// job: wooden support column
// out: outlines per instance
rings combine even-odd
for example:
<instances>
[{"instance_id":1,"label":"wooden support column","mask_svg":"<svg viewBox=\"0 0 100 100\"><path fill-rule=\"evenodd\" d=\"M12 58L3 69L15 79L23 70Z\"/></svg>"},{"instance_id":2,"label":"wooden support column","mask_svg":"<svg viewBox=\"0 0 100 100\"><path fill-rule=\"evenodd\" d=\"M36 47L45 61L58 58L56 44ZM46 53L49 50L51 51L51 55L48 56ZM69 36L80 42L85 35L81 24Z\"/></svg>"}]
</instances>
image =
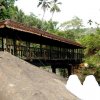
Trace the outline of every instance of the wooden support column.
<instances>
[{"instance_id":1,"label":"wooden support column","mask_svg":"<svg viewBox=\"0 0 100 100\"><path fill-rule=\"evenodd\" d=\"M75 60L74 53L74 49L72 49L72 64L75 64Z\"/></svg>"},{"instance_id":2,"label":"wooden support column","mask_svg":"<svg viewBox=\"0 0 100 100\"><path fill-rule=\"evenodd\" d=\"M4 46L3 35L2 38L2 51L4 51Z\"/></svg>"},{"instance_id":3,"label":"wooden support column","mask_svg":"<svg viewBox=\"0 0 100 100\"><path fill-rule=\"evenodd\" d=\"M67 68L68 70L68 76L70 76L72 72L72 70L71 72L72 66L70 65L69 64Z\"/></svg>"},{"instance_id":4,"label":"wooden support column","mask_svg":"<svg viewBox=\"0 0 100 100\"><path fill-rule=\"evenodd\" d=\"M6 38L3 38L3 45L4 51L8 51L7 50Z\"/></svg>"},{"instance_id":5,"label":"wooden support column","mask_svg":"<svg viewBox=\"0 0 100 100\"><path fill-rule=\"evenodd\" d=\"M62 58L62 54L61 47L60 48L60 60Z\"/></svg>"},{"instance_id":6,"label":"wooden support column","mask_svg":"<svg viewBox=\"0 0 100 100\"><path fill-rule=\"evenodd\" d=\"M77 48L77 60L79 63L79 50Z\"/></svg>"},{"instance_id":7,"label":"wooden support column","mask_svg":"<svg viewBox=\"0 0 100 100\"><path fill-rule=\"evenodd\" d=\"M16 43L16 39L13 39L14 51L14 55L17 56L17 52Z\"/></svg>"},{"instance_id":8,"label":"wooden support column","mask_svg":"<svg viewBox=\"0 0 100 100\"><path fill-rule=\"evenodd\" d=\"M81 63L81 52L80 48L78 52L79 54L79 63Z\"/></svg>"},{"instance_id":9,"label":"wooden support column","mask_svg":"<svg viewBox=\"0 0 100 100\"><path fill-rule=\"evenodd\" d=\"M56 73L56 67L53 65L51 65L52 71L54 73Z\"/></svg>"},{"instance_id":10,"label":"wooden support column","mask_svg":"<svg viewBox=\"0 0 100 100\"><path fill-rule=\"evenodd\" d=\"M49 59L52 59L52 53L51 55L52 51L52 47L50 45L49 54Z\"/></svg>"},{"instance_id":11,"label":"wooden support column","mask_svg":"<svg viewBox=\"0 0 100 100\"><path fill-rule=\"evenodd\" d=\"M30 42L26 42L26 57L29 61L30 59Z\"/></svg>"},{"instance_id":12,"label":"wooden support column","mask_svg":"<svg viewBox=\"0 0 100 100\"><path fill-rule=\"evenodd\" d=\"M42 57L43 56L42 51L42 44L40 44L40 56Z\"/></svg>"},{"instance_id":13,"label":"wooden support column","mask_svg":"<svg viewBox=\"0 0 100 100\"><path fill-rule=\"evenodd\" d=\"M60 47L58 47L58 59L60 59Z\"/></svg>"},{"instance_id":14,"label":"wooden support column","mask_svg":"<svg viewBox=\"0 0 100 100\"><path fill-rule=\"evenodd\" d=\"M68 49L66 47L66 58L68 62Z\"/></svg>"},{"instance_id":15,"label":"wooden support column","mask_svg":"<svg viewBox=\"0 0 100 100\"><path fill-rule=\"evenodd\" d=\"M81 61L82 63L82 59L84 56L83 49L81 49Z\"/></svg>"}]
</instances>

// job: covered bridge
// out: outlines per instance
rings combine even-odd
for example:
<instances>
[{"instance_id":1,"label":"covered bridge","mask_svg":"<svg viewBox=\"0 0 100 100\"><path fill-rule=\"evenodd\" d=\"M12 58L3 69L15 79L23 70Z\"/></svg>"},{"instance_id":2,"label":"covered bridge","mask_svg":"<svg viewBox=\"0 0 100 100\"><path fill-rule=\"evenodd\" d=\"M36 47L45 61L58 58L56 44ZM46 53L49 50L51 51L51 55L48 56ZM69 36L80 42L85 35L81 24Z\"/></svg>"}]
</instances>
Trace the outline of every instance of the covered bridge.
<instances>
[{"instance_id":1,"label":"covered bridge","mask_svg":"<svg viewBox=\"0 0 100 100\"><path fill-rule=\"evenodd\" d=\"M71 72L71 66L69 65L74 65L79 64L82 62L83 54L83 49L84 47L80 44L76 42L54 35L39 29L31 27L29 27L20 23L9 20L5 20L1 22L0 23L0 50L7 51L14 55L19 57L20 58L30 62L34 64L39 66L42 65L51 65L52 71L55 72L56 72L56 68L67 68L70 76Z\"/></svg>"}]
</instances>

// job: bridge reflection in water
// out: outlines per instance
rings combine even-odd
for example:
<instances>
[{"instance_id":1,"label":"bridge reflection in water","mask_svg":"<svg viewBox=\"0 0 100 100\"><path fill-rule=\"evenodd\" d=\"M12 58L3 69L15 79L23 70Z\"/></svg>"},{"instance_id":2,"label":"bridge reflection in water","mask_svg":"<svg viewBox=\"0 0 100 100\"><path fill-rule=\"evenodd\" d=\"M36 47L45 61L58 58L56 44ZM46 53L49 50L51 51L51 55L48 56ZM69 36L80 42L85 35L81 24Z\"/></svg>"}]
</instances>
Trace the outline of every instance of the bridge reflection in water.
<instances>
[{"instance_id":1,"label":"bridge reflection in water","mask_svg":"<svg viewBox=\"0 0 100 100\"><path fill-rule=\"evenodd\" d=\"M52 71L55 72L56 72L56 68L67 68L68 70L69 75L71 74L71 70L73 65L79 64L82 63L83 53L83 51L84 47L78 43L55 35L49 33L38 29L36 28L28 27L20 23L15 22L10 20L7 20L0 22L0 44L1 50L5 50L16 56L17 56L20 58L30 62L38 66L45 65L51 65Z\"/></svg>"}]
</instances>

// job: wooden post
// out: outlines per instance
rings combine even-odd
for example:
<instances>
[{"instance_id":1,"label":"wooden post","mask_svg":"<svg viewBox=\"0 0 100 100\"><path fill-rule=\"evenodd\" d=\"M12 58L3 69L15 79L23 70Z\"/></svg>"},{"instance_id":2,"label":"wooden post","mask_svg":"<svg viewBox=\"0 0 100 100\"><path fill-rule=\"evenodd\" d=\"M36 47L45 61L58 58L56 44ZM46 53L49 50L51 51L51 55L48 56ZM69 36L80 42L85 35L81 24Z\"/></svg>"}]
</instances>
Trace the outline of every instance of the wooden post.
<instances>
[{"instance_id":1,"label":"wooden post","mask_svg":"<svg viewBox=\"0 0 100 100\"><path fill-rule=\"evenodd\" d=\"M2 51L4 51L4 46L3 35L2 38Z\"/></svg>"},{"instance_id":2,"label":"wooden post","mask_svg":"<svg viewBox=\"0 0 100 100\"><path fill-rule=\"evenodd\" d=\"M17 52L16 43L16 39L14 37L13 41L14 49L14 55L17 56Z\"/></svg>"},{"instance_id":3,"label":"wooden post","mask_svg":"<svg viewBox=\"0 0 100 100\"><path fill-rule=\"evenodd\" d=\"M68 68L68 76L72 75L71 74L72 65L71 67L71 65L68 65L67 70Z\"/></svg>"},{"instance_id":4,"label":"wooden post","mask_svg":"<svg viewBox=\"0 0 100 100\"><path fill-rule=\"evenodd\" d=\"M54 73L56 73L56 67L53 65L51 65L52 71Z\"/></svg>"},{"instance_id":5,"label":"wooden post","mask_svg":"<svg viewBox=\"0 0 100 100\"><path fill-rule=\"evenodd\" d=\"M68 49L66 47L66 58L68 62Z\"/></svg>"},{"instance_id":6,"label":"wooden post","mask_svg":"<svg viewBox=\"0 0 100 100\"><path fill-rule=\"evenodd\" d=\"M52 53L51 55L52 49L50 45L49 54L49 58L51 61L52 57Z\"/></svg>"},{"instance_id":7,"label":"wooden post","mask_svg":"<svg viewBox=\"0 0 100 100\"><path fill-rule=\"evenodd\" d=\"M4 51L7 51L6 39L7 38L3 38L3 45Z\"/></svg>"},{"instance_id":8,"label":"wooden post","mask_svg":"<svg viewBox=\"0 0 100 100\"><path fill-rule=\"evenodd\" d=\"M26 42L26 46L27 50L26 51L27 55L26 56L29 61L30 59L30 42Z\"/></svg>"},{"instance_id":9,"label":"wooden post","mask_svg":"<svg viewBox=\"0 0 100 100\"><path fill-rule=\"evenodd\" d=\"M74 49L72 49L72 60L74 64Z\"/></svg>"},{"instance_id":10,"label":"wooden post","mask_svg":"<svg viewBox=\"0 0 100 100\"><path fill-rule=\"evenodd\" d=\"M78 54L78 48L77 51L77 63L79 63Z\"/></svg>"},{"instance_id":11,"label":"wooden post","mask_svg":"<svg viewBox=\"0 0 100 100\"><path fill-rule=\"evenodd\" d=\"M80 53L81 57L81 64L82 62L83 54L83 50L81 49Z\"/></svg>"},{"instance_id":12,"label":"wooden post","mask_svg":"<svg viewBox=\"0 0 100 100\"><path fill-rule=\"evenodd\" d=\"M60 60L62 58L62 54L61 47L60 48Z\"/></svg>"},{"instance_id":13,"label":"wooden post","mask_svg":"<svg viewBox=\"0 0 100 100\"><path fill-rule=\"evenodd\" d=\"M42 59L42 54L43 56L42 51L42 44L40 44L40 55Z\"/></svg>"}]
</instances>

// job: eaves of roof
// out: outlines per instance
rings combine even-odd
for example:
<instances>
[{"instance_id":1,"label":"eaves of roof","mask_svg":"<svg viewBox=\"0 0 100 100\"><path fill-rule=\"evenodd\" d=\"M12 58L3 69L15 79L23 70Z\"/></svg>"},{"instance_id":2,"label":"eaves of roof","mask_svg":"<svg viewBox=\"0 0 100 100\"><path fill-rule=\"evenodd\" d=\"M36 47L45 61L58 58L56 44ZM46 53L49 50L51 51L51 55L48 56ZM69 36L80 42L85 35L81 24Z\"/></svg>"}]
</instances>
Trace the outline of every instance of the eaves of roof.
<instances>
[{"instance_id":1,"label":"eaves of roof","mask_svg":"<svg viewBox=\"0 0 100 100\"><path fill-rule=\"evenodd\" d=\"M65 42L64 43L72 45L77 46L81 48L84 48L82 45L74 41L68 39L62 38L64 37L57 36L53 34L51 34L42 30L41 30L37 28L27 26L21 23L15 22L9 19L5 20L1 22L0 23L0 28L4 28L5 27L20 31L25 32L32 34L34 34L47 38L61 42Z\"/></svg>"}]
</instances>

